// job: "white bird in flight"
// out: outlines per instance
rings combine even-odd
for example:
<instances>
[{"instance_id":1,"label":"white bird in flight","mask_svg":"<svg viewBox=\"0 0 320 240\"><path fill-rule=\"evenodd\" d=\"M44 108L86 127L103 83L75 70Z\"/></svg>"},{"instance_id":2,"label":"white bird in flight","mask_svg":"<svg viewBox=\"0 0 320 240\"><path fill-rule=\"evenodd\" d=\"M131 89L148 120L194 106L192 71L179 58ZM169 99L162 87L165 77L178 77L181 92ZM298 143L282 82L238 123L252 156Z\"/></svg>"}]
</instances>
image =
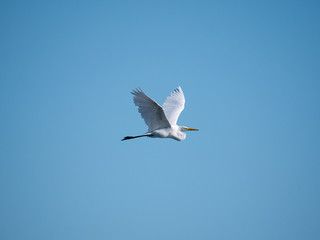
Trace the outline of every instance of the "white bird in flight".
<instances>
[{"instance_id":1,"label":"white bird in flight","mask_svg":"<svg viewBox=\"0 0 320 240\"><path fill-rule=\"evenodd\" d=\"M171 138L180 141L184 140L186 137L185 131L198 131L198 129L191 128L183 126L176 125L179 116L183 109L184 109L185 99L184 95L180 86L172 92L170 96L167 97L163 105L161 106L153 100L146 95L140 88L136 89L131 92L134 96L134 102L137 107L141 115L148 127L148 132L144 134L136 136L127 136L122 139L122 141L141 137L164 138Z\"/></svg>"}]
</instances>

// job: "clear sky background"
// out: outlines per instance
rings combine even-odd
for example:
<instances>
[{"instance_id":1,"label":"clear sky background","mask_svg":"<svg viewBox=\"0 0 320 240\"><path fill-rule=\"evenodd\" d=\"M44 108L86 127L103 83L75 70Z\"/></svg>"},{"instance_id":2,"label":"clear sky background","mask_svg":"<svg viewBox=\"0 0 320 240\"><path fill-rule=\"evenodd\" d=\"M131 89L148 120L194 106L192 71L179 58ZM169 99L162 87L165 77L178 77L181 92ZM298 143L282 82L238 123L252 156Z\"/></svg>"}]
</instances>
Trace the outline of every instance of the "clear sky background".
<instances>
[{"instance_id":1,"label":"clear sky background","mask_svg":"<svg viewBox=\"0 0 320 240\"><path fill-rule=\"evenodd\" d=\"M301 239L320 240L320 107L320 1L276 1L0 1L0 104L1 108L0 163L0 240L23 239L102 239L115 240L129 239L148 240L173 239L266 240ZM142 134L148 129L134 105L130 91L139 86L152 98L161 104L173 89L180 85L186 97L186 107L179 119L178 124L201 129L199 132L189 132L185 141L179 142L169 139L154 139L144 138L121 142L122 136Z\"/></svg>"}]
</instances>

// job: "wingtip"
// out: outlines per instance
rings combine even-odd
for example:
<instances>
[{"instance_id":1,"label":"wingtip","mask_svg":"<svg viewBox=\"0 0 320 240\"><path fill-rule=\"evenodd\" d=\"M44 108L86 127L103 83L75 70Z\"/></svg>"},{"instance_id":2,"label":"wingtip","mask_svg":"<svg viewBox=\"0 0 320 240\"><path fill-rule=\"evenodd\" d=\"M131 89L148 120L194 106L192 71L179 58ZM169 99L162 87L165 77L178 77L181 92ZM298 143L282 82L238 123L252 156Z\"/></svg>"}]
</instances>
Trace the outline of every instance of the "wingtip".
<instances>
[{"instance_id":1,"label":"wingtip","mask_svg":"<svg viewBox=\"0 0 320 240\"><path fill-rule=\"evenodd\" d=\"M143 93L142 89L139 87L134 89L131 91L131 94L136 95L140 93Z\"/></svg>"},{"instance_id":2,"label":"wingtip","mask_svg":"<svg viewBox=\"0 0 320 240\"><path fill-rule=\"evenodd\" d=\"M182 92L182 90L180 86L178 86L178 87L174 89L172 93L177 93Z\"/></svg>"}]
</instances>

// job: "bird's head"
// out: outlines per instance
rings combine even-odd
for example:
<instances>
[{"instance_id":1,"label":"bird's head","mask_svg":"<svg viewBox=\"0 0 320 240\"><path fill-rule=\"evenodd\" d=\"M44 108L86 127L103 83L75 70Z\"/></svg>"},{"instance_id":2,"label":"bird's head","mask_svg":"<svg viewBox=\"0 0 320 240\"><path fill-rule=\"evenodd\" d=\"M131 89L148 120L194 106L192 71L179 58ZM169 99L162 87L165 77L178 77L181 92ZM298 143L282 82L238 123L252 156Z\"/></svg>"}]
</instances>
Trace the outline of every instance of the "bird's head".
<instances>
[{"instance_id":1,"label":"bird's head","mask_svg":"<svg viewBox=\"0 0 320 240\"><path fill-rule=\"evenodd\" d=\"M184 126L182 126L181 129L181 131L198 131L198 129L186 127Z\"/></svg>"}]
</instances>

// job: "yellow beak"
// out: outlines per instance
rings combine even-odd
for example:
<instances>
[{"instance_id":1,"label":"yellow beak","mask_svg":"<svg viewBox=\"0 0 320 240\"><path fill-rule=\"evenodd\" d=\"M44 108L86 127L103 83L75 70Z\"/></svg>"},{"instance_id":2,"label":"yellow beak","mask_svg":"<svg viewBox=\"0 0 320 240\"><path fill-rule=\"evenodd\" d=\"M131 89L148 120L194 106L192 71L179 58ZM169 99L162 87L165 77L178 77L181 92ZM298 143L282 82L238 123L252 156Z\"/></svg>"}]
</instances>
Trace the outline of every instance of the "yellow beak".
<instances>
[{"instance_id":1,"label":"yellow beak","mask_svg":"<svg viewBox=\"0 0 320 240\"><path fill-rule=\"evenodd\" d=\"M184 127L185 130L194 131L198 131L198 129L186 127Z\"/></svg>"}]
</instances>

